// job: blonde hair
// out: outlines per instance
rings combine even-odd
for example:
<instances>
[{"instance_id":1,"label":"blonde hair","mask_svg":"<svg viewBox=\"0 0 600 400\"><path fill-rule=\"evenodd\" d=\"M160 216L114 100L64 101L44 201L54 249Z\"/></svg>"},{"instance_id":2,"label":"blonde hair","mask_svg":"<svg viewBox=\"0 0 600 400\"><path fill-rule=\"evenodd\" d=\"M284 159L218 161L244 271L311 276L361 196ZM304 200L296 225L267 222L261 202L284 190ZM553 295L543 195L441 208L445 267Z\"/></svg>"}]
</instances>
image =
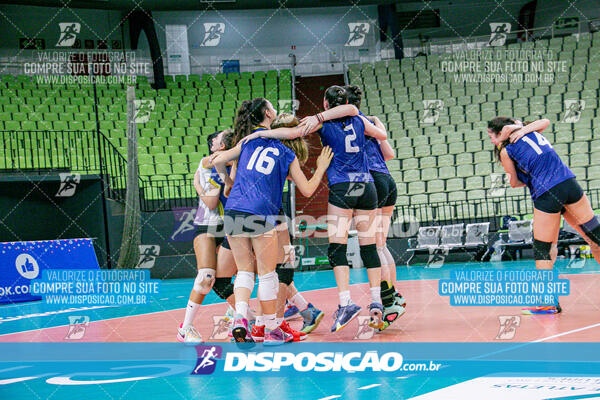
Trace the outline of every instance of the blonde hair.
<instances>
[{"instance_id":1,"label":"blonde hair","mask_svg":"<svg viewBox=\"0 0 600 400\"><path fill-rule=\"evenodd\" d=\"M300 137L290 140L281 140L281 142L293 151L296 155L300 164L304 164L308 158L309 149L307 144L304 138ZM275 129L285 127L291 128L292 127L296 127L299 123L298 119L294 115L287 113L283 113L278 116L274 120L271 125L271 129Z\"/></svg>"}]
</instances>

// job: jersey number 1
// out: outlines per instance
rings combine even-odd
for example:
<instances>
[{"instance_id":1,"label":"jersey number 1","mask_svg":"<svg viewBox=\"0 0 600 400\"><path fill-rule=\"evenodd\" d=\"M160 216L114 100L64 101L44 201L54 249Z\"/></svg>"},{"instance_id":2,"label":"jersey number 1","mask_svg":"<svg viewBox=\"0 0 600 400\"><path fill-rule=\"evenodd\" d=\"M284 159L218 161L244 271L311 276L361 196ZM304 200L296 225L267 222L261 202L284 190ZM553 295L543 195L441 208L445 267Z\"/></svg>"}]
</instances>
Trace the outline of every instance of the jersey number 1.
<instances>
[{"instance_id":1,"label":"jersey number 1","mask_svg":"<svg viewBox=\"0 0 600 400\"><path fill-rule=\"evenodd\" d=\"M525 136L521 139L523 140L531 146L535 152L540 156L543 152L540 146L550 146L551 149L553 147L552 146L548 140L542 135L537 132L534 132L535 136L537 140L537 144L531 139L529 137Z\"/></svg>"},{"instance_id":2,"label":"jersey number 1","mask_svg":"<svg viewBox=\"0 0 600 400\"><path fill-rule=\"evenodd\" d=\"M254 169L259 172L263 174L268 175L272 172L275 166L275 160L269 156L269 152L279 157L279 150L276 148L269 147L262 149L264 147L260 146L255 149L249 161L247 166L247 170L251 170Z\"/></svg>"}]
</instances>

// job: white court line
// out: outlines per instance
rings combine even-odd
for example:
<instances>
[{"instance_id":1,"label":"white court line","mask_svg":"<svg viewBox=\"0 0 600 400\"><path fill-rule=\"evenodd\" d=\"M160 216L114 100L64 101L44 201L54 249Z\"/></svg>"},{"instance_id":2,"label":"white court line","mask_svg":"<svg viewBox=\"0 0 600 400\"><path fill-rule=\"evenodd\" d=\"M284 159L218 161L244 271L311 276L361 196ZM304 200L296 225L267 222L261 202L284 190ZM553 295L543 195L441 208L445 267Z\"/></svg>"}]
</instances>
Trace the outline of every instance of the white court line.
<instances>
[{"instance_id":1,"label":"white court line","mask_svg":"<svg viewBox=\"0 0 600 400\"><path fill-rule=\"evenodd\" d=\"M339 398L342 396L340 395L331 395L333 396L324 397L320 399L317 400L329 400Z\"/></svg>"},{"instance_id":2,"label":"white court line","mask_svg":"<svg viewBox=\"0 0 600 400\"><path fill-rule=\"evenodd\" d=\"M578 332L583 331L597 327L600 327L600 323L596 323L596 324L591 325L576 329L558 334L557 334L540 339L530 342L531 343L537 343L563 336L573 333L577 333Z\"/></svg>"},{"instance_id":3,"label":"white court line","mask_svg":"<svg viewBox=\"0 0 600 400\"><path fill-rule=\"evenodd\" d=\"M381 384L373 384L365 386L364 386L357 389L358 390L366 390L376 387L381 386Z\"/></svg>"}]
</instances>

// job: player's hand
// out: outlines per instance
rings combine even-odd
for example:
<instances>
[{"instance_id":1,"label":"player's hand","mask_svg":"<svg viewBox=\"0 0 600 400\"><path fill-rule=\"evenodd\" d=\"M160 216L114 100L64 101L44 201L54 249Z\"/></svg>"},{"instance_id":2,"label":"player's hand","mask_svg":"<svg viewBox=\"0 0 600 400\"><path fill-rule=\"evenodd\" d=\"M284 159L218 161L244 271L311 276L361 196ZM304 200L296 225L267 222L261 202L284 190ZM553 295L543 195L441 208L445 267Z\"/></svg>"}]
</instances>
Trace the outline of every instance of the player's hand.
<instances>
[{"instance_id":1,"label":"player's hand","mask_svg":"<svg viewBox=\"0 0 600 400\"><path fill-rule=\"evenodd\" d=\"M514 143L519 140L528 133L519 128L510 133L509 139L510 143Z\"/></svg>"},{"instance_id":2,"label":"player's hand","mask_svg":"<svg viewBox=\"0 0 600 400\"><path fill-rule=\"evenodd\" d=\"M303 118L298 126L301 130L303 136L314 131L321 123L316 116L310 116Z\"/></svg>"},{"instance_id":3,"label":"player's hand","mask_svg":"<svg viewBox=\"0 0 600 400\"><path fill-rule=\"evenodd\" d=\"M509 125L505 125L500 132L498 136L498 140L499 142L503 142L508 139L511 134L516 130L522 128L522 125L515 124L511 124Z\"/></svg>"},{"instance_id":4,"label":"player's hand","mask_svg":"<svg viewBox=\"0 0 600 400\"><path fill-rule=\"evenodd\" d=\"M208 158L209 164L214 166L214 159L222 152L218 151L208 156Z\"/></svg>"},{"instance_id":5,"label":"player's hand","mask_svg":"<svg viewBox=\"0 0 600 400\"><path fill-rule=\"evenodd\" d=\"M240 140L239 144L242 145L246 143L251 140L261 137L260 134L261 131L257 131L245 137Z\"/></svg>"},{"instance_id":6,"label":"player's hand","mask_svg":"<svg viewBox=\"0 0 600 400\"><path fill-rule=\"evenodd\" d=\"M326 170L329 165L331 161L333 156L333 152L329 146L324 146L316 162L317 168L317 169Z\"/></svg>"},{"instance_id":7,"label":"player's hand","mask_svg":"<svg viewBox=\"0 0 600 400\"><path fill-rule=\"evenodd\" d=\"M223 190L223 193L226 198L228 198L230 194L232 187L233 186L229 185L226 184Z\"/></svg>"}]
</instances>

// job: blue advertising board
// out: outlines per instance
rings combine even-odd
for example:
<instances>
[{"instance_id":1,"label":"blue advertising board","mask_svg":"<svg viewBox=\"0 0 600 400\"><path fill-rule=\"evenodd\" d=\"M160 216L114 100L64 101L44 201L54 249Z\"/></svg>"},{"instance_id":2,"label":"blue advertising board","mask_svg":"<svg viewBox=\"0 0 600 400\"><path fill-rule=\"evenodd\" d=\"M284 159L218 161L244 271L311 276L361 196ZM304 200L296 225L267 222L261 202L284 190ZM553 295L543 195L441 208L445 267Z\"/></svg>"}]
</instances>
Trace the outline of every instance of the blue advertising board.
<instances>
[{"instance_id":1,"label":"blue advertising board","mask_svg":"<svg viewBox=\"0 0 600 400\"><path fill-rule=\"evenodd\" d=\"M72 239L41 241L15 242L0 243L0 304L25 301L40 300L41 296L34 296L29 293L31 280L41 277L44 270L57 269L100 269L94 250L92 239L82 239Z\"/></svg>"}]
</instances>

